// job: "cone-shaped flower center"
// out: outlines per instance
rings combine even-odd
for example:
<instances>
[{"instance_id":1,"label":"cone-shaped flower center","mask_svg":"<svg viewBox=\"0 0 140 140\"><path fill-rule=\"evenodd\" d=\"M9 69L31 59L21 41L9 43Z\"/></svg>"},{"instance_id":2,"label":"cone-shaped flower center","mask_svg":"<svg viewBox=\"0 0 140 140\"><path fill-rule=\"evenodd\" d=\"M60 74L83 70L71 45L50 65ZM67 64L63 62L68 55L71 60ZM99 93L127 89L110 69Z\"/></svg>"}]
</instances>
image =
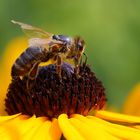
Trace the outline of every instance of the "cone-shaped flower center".
<instances>
[{"instance_id":1,"label":"cone-shaped flower center","mask_svg":"<svg viewBox=\"0 0 140 140\"><path fill-rule=\"evenodd\" d=\"M95 75L87 65L83 65L79 66L79 73L78 75L76 74L74 69L70 64L64 63L62 65L62 71L61 76L60 78L56 72L56 66L57 65L53 64L46 66L40 67L38 75L36 79L37 80L29 81L30 88L28 90L27 87L27 83L28 77L23 77L23 79L20 78L20 77L13 79L9 87L6 100L5 99L6 110L10 115L15 114L20 112L24 114L31 115L35 114L37 116L46 116L50 118L58 117L61 113L65 113L69 115L76 113L84 115L87 115L90 110L94 108L95 109L101 109L104 105L106 100L104 90L104 88L101 82L97 79Z\"/></svg>"}]
</instances>

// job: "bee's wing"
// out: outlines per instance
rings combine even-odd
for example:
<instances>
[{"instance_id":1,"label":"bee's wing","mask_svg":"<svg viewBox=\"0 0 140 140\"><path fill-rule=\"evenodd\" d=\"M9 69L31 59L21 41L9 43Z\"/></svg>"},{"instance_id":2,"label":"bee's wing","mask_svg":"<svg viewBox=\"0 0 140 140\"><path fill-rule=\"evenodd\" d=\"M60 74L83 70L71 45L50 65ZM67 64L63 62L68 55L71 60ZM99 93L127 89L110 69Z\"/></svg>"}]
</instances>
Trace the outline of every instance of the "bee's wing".
<instances>
[{"instance_id":1,"label":"bee's wing","mask_svg":"<svg viewBox=\"0 0 140 140\"><path fill-rule=\"evenodd\" d=\"M63 42L55 40L53 40L50 38L32 38L28 40L28 43L29 47L39 47L37 46L42 47L43 47L50 48L48 47L55 45L53 44L58 44L62 45L63 43Z\"/></svg>"},{"instance_id":2,"label":"bee's wing","mask_svg":"<svg viewBox=\"0 0 140 140\"><path fill-rule=\"evenodd\" d=\"M28 40L28 43L29 47L33 47L44 46L49 46L51 42L51 40L50 39L40 38L32 38Z\"/></svg>"},{"instance_id":3,"label":"bee's wing","mask_svg":"<svg viewBox=\"0 0 140 140\"><path fill-rule=\"evenodd\" d=\"M29 38L50 38L53 34L47 32L39 28L35 27L32 26L27 24L12 20L11 22L20 26L22 30L26 33Z\"/></svg>"}]
</instances>

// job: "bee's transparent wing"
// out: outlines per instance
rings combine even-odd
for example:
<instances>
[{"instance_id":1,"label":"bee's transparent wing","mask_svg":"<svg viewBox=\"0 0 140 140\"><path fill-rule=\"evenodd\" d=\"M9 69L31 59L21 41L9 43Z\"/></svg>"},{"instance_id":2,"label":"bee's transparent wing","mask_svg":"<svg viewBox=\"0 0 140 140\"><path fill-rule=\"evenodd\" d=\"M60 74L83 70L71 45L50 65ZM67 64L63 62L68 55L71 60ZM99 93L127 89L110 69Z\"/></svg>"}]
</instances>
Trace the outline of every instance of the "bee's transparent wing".
<instances>
[{"instance_id":1,"label":"bee's transparent wing","mask_svg":"<svg viewBox=\"0 0 140 140\"><path fill-rule=\"evenodd\" d=\"M40 38L32 38L28 40L28 43L29 47L33 47L44 46L49 46L51 42L51 40L50 39Z\"/></svg>"},{"instance_id":2,"label":"bee's transparent wing","mask_svg":"<svg viewBox=\"0 0 140 140\"><path fill-rule=\"evenodd\" d=\"M58 46L58 44L62 45L63 43L63 42L55 40L53 40L50 38L30 38L28 41L29 48L30 47L43 47L47 48L54 45L55 44L57 44Z\"/></svg>"},{"instance_id":3,"label":"bee's transparent wing","mask_svg":"<svg viewBox=\"0 0 140 140\"><path fill-rule=\"evenodd\" d=\"M20 26L21 28L29 38L50 38L53 34L47 32L41 29L27 24L12 20L11 22Z\"/></svg>"}]
</instances>

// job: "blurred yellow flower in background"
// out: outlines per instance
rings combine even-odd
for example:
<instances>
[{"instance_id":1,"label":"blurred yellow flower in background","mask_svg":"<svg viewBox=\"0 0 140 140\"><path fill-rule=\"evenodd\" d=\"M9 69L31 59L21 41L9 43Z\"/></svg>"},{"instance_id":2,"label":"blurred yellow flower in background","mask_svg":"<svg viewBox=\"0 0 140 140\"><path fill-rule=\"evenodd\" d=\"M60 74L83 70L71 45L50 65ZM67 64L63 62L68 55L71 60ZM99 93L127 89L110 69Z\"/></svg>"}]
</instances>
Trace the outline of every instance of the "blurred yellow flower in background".
<instances>
[{"instance_id":1,"label":"blurred yellow flower in background","mask_svg":"<svg viewBox=\"0 0 140 140\"><path fill-rule=\"evenodd\" d=\"M96 113L92 116L92 115L85 116L77 114L74 114L69 117L65 114L58 115L58 119L54 118L51 120L46 117L42 117L30 116L19 114L8 116L1 116L6 114L4 104L5 97L7 89L11 79L10 76L11 67L17 57L24 51L27 46L27 39L20 37L11 41L6 47L1 66L0 73L0 95L1 93L0 100L0 138L8 140L18 140L16 139L28 140L32 139L33 140L57 140L61 139L76 140L119 140L127 139L132 140L140 140L140 117L136 117L112 112L99 110L94 112ZM134 90L138 93L139 90ZM129 103L126 104L129 108ZM131 108L135 110L132 106Z\"/></svg>"},{"instance_id":2,"label":"blurred yellow flower in background","mask_svg":"<svg viewBox=\"0 0 140 140\"><path fill-rule=\"evenodd\" d=\"M2 62L0 62L1 67L0 72L0 114L3 115L7 112L4 111L4 101L8 86L10 82L11 78L10 73L11 75L11 69L12 65L17 57L24 51L27 46L27 39L23 37L18 37L14 39L9 42L5 48L5 51L2 58Z\"/></svg>"},{"instance_id":3,"label":"blurred yellow flower in background","mask_svg":"<svg viewBox=\"0 0 140 140\"><path fill-rule=\"evenodd\" d=\"M139 109L140 105L140 83L136 85L133 89L128 95L128 96L125 101L124 103L123 112L124 113L132 115L140 116L140 107Z\"/></svg>"}]
</instances>

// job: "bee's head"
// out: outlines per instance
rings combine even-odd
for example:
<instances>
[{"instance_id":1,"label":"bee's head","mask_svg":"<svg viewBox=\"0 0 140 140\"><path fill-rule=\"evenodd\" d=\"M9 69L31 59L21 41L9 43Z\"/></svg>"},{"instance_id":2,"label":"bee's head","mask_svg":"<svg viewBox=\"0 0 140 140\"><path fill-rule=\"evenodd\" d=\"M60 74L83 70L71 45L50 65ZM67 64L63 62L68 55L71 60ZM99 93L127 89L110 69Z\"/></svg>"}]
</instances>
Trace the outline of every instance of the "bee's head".
<instances>
[{"instance_id":1,"label":"bee's head","mask_svg":"<svg viewBox=\"0 0 140 140\"><path fill-rule=\"evenodd\" d=\"M74 42L75 46L75 50L77 55L80 54L78 55L82 55L82 54L84 51L85 45L85 41L80 37L75 37L74 40L75 44Z\"/></svg>"},{"instance_id":2,"label":"bee's head","mask_svg":"<svg viewBox=\"0 0 140 140\"><path fill-rule=\"evenodd\" d=\"M79 60L83 53L84 52L85 44L84 40L80 37L75 37L71 46L70 45L70 50L67 56L68 59L75 59Z\"/></svg>"}]
</instances>

